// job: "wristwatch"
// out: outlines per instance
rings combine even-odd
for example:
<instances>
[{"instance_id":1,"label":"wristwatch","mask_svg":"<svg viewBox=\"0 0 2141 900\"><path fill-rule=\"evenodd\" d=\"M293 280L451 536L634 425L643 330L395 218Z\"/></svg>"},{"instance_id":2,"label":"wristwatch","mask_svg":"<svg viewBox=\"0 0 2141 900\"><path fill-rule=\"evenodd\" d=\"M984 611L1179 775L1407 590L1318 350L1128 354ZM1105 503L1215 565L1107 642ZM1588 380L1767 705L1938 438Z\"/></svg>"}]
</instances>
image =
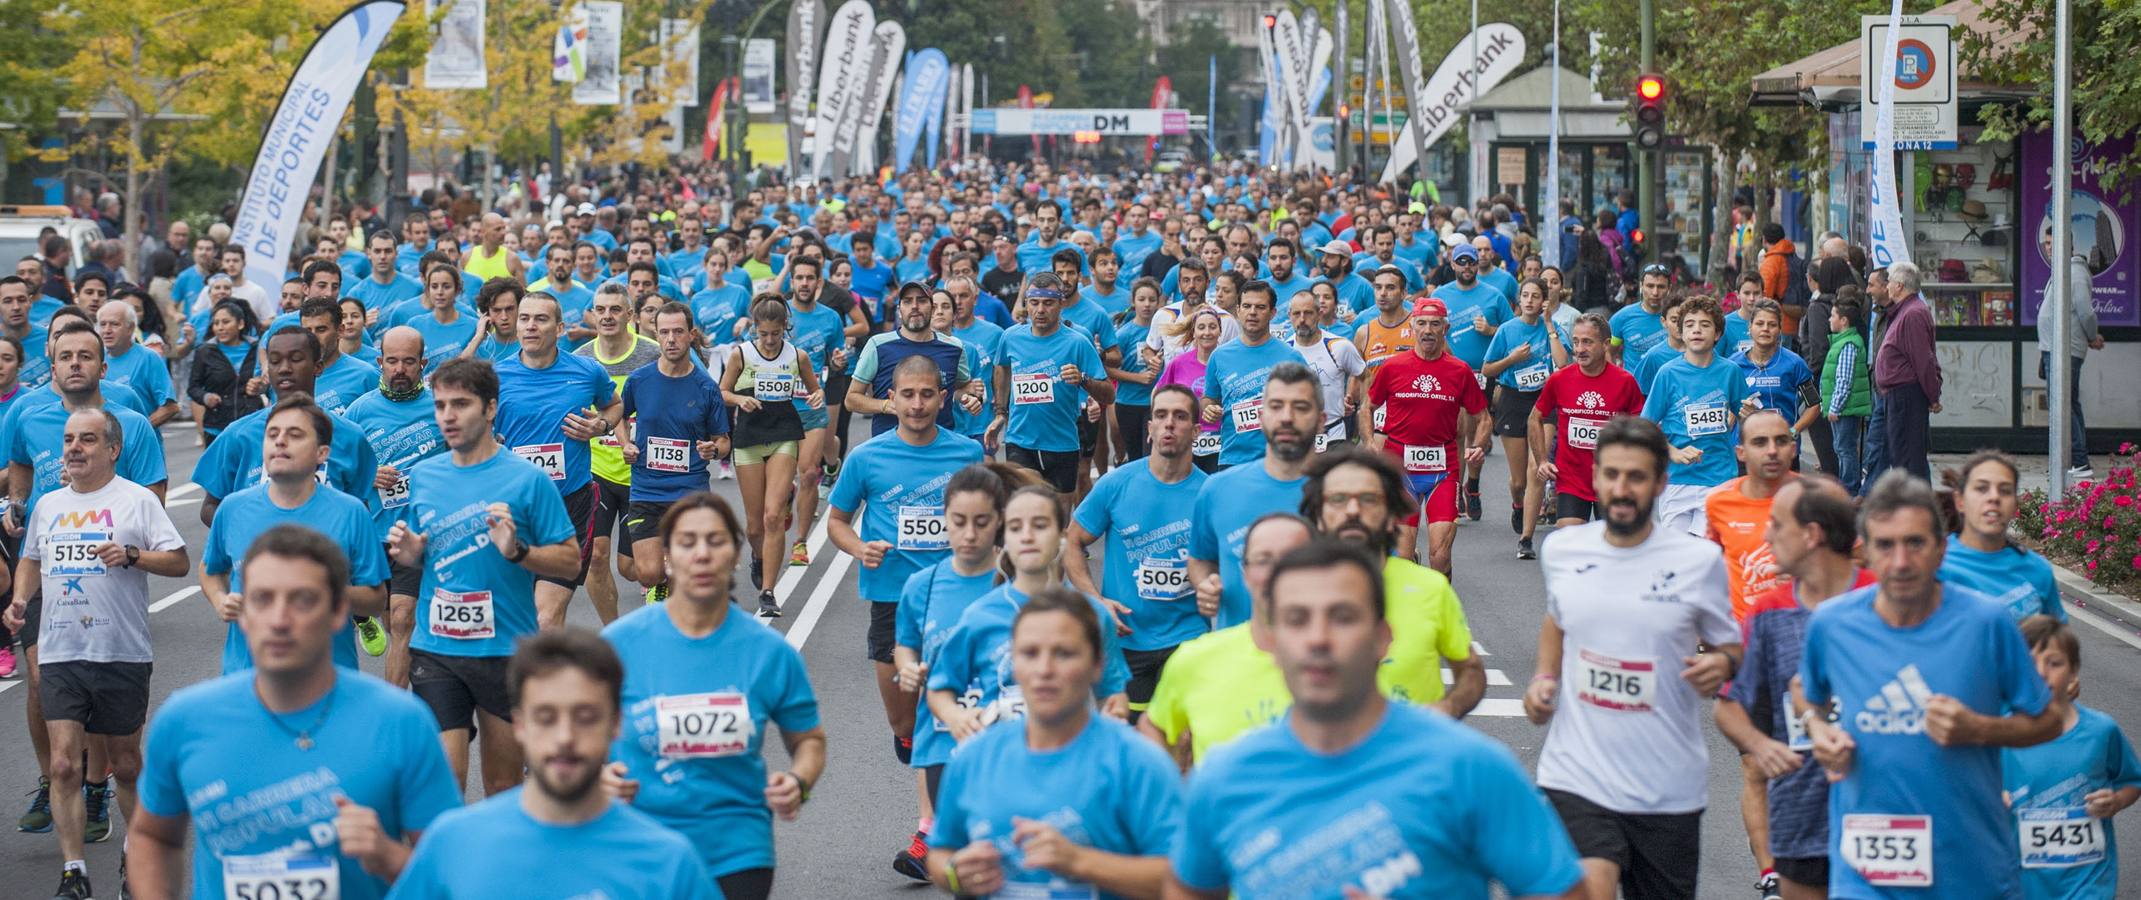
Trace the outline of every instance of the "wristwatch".
<instances>
[{"instance_id":1,"label":"wristwatch","mask_svg":"<svg viewBox=\"0 0 2141 900\"><path fill-rule=\"evenodd\" d=\"M132 545L128 545L124 547L126 559L125 566L131 568L137 564L141 555L141 549Z\"/></svg>"},{"instance_id":2,"label":"wristwatch","mask_svg":"<svg viewBox=\"0 0 2141 900\"><path fill-rule=\"evenodd\" d=\"M516 537L514 541L513 551L503 554L509 563L518 564L524 560L532 550L525 541L520 540Z\"/></svg>"}]
</instances>

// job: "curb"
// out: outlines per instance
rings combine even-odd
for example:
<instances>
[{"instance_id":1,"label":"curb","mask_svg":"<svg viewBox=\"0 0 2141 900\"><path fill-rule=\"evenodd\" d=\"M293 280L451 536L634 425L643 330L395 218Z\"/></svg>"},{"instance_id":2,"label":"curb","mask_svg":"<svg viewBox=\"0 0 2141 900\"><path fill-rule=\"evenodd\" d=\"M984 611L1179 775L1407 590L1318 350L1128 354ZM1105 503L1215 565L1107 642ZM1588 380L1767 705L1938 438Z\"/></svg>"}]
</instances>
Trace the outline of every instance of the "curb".
<instances>
[{"instance_id":1,"label":"curb","mask_svg":"<svg viewBox=\"0 0 2141 900\"><path fill-rule=\"evenodd\" d=\"M2110 636L2141 650L2141 604L2099 589L2086 578L2055 562L2051 568L2070 609L2078 618Z\"/></svg>"}]
</instances>

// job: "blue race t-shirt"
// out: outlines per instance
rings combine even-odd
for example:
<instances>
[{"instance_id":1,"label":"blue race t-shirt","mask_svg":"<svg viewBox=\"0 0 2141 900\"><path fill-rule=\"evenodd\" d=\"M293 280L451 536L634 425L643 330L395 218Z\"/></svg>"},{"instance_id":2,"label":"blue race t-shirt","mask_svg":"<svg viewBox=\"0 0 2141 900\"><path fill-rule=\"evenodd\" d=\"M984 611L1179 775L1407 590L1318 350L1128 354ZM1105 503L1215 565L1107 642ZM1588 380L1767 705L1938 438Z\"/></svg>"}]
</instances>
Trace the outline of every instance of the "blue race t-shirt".
<instances>
[{"instance_id":1,"label":"blue race t-shirt","mask_svg":"<svg viewBox=\"0 0 2141 900\"><path fill-rule=\"evenodd\" d=\"M1163 246L1163 240L1160 235L1148 229L1142 234L1129 231L1122 232L1112 247L1120 263L1116 287L1127 290L1142 270L1146 259Z\"/></svg>"},{"instance_id":2,"label":"blue race t-shirt","mask_svg":"<svg viewBox=\"0 0 2141 900\"><path fill-rule=\"evenodd\" d=\"M1389 900L1487 900L1490 883L1502 885L1511 896L1560 896L1583 878L1576 852L1558 817L1510 751L1499 743L1432 710L1404 703L1389 703L1382 723L1352 748L1330 755L1303 745L1291 727L1291 711L1269 726L1250 731L1203 760L1187 781L1184 824L1170 858L1172 874L1186 885L1206 892L1229 888L1238 897L1341 900L1348 888ZM1421 765L1422 747L1435 747L1433 764Z\"/></svg>"},{"instance_id":3,"label":"blue race t-shirt","mask_svg":"<svg viewBox=\"0 0 2141 900\"><path fill-rule=\"evenodd\" d=\"M1265 383L1272 369L1283 362L1306 363L1287 340L1268 336L1264 343L1252 346L1239 339L1222 344L1212 352L1206 366L1202 396L1220 403L1221 466L1234 466L1257 462L1265 455L1266 443L1261 420Z\"/></svg>"},{"instance_id":4,"label":"blue race t-shirt","mask_svg":"<svg viewBox=\"0 0 2141 900\"><path fill-rule=\"evenodd\" d=\"M1642 416L1659 424L1673 447L1695 446L1703 451L1700 459L1691 464L1672 463L1668 482L1679 485L1716 486L1737 476L1738 466L1734 451L1736 440L1736 420L1747 392L1746 382L1738 366L1713 355L1708 365L1700 368L1683 357L1661 366L1647 394Z\"/></svg>"},{"instance_id":5,"label":"blue race t-shirt","mask_svg":"<svg viewBox=\"0 0 2141 900\"><path fill-rule=\"evenodd\" d=\"M1066 325L1075 326L1085 332L1101 352L1113 349L1120 349L1119 337L1110 310L1098 301L1080 301L1061 309L1061 321Z\"/></svg>"},{"instance_id":6,"label":"blue race t-shirt","mask_svg":"<svg viewBox=\"0 0 2141 900\"><path fill-rule=\"evenodd\" d=\"M1009 368L1010 393L1006 442L1031 450L1068 453L1080 449L1076 427L1087 395L1082 385L1068 385L1058 377L1064 364L1076 366L1086 379L1101 380L1108 377L1091 340L1079 329L1061 326L1045 337L1036 335L1029 324L1019 324L1003 332L997 365Z\"/></svg>"},{"instance_id":7,"label":"blue race t-shirt","mask_svg":"<svg viewBox=\"0 0 2141 900\"><path fill-rule=\"evenodd\" d=\"M332 413L346 416L348 407L365 394L376 390L381 382L381 371L375 366L348 354L341 354L321 372L315 380L314 402ZM456 345L454 352L458 353L461 346L465 346L465 339L461 345Z\"/></svg>"},{"instance_id":8,"label":"blue race t-shirt","mask_svg":"<svg viewBox=\"0 0 2141 900\"><path fill-rule=\"evenodd\" d=\"M1181 481L1168 485L1154 475L1148 462L1134 462L1114 468L1098 480L1076 510L1075 522L1089 534L1102 537L1105 563L1099 588L1104 597L1129 607L1131 634L1122 639L1126 649L1147 651L1171 648L1210 630L1197 608L1187 568L1192 517L1197 496L1209 476L1193 467Z\"/></svg>"},{"instance_id":9,"label":"blue race t-shirt","mask_svg":"<svg viewBox=\"0 0 2141 900\"><path fill-rule=\"evenodd\" d=\"M1520 317L1510 319L1501 326L1491 340L1483 360L1490 363L1504 359L1521 345L1530 346L1530 354L1526 359L1503 370L1494 380L1510 390L1533 392L1541 390L1554 367L1548 339L1548 327L1553 324L1542 316L1538 322L1526 324ZM1557 327L1554 332L1565 349L1570 343L1566 331Z\"/></svg>"},{"instance_id":10,"label":"blue race t-shirt","mask_svg":"<svg viewBox=\"0 0 2141 900\"><path fill-rule=\"evenodd\" d=\"M748 290L731 284L722 283L698 292L689 301L695 322L712 345L718 346L736 343L741 339L735 332L736 323L747 314L751 298Z\"/></svg>"},{"instance_id":11,"label":"blue race t-shirt","mask_svg":"<svg viewBox=\"0 0 2141 900\"><path fill-rule=\"evenodd\" d=\"M1874 608L1879 585L1861 588L1823 602L1810 621L1799 676L1807 702L1820 706L1837 701L1837 723L1856 744L1851 770L1830 788L1830 896L1873 897L1924 878L1934 890L1989 897L2019 897L2020 873L2017 833L2002 800L2001 750L1983 745L1941 746L1926 735L1925 706L1936 694L1952 698L1981 715L2040 714L2052 700L2019 631L2002 606L1976 591L1943 583L1939 605L1924 622L1902 630L1888 625ZM1879 859L1869 864L1886 884L1878 889L1850 863L1856 858Z\"/></svg>"},{"instance_id":12,"label":"blue race t-shirt","mask_svg":"<svg viewBox=\"0 0 2141 900\"><path fill-rule=\"evenodd\" d=\"M502 444L513 454L534 463L552 482L560 495L569 495L592 482L589 442L567 438L562 429L565 416L573 412L591 416L615 401L616 386L605 369L594 359L560 352L547 368L530 369L519 354L496 364L499 388L494 426Z\"/></svg>"},{"instance_id":13,"label":"blue race t-shirt","mask_svg":"<svg viewBox=\"0 0 2141 900\"><path fill-rule=\"evenodd\" d=\"M2033 747L2001 750L2003 782L2016 823L2026 897L2071 900L2110 900L2118 895L2118 848L2114 820L2089 817L2083 799L2092 792L2141 786L2141 764L2114 719L2099 711L2076 703L2077 722L2058 737Z\"/></svg>"},{"instance_id":14,"label":"blue race t-shirt","mask_svg":"<svg viewBox=\"0 0 2141 900\"><path fill-rule=\"evenodd\" d=\"M147 728L138 792L140 807L155 816L189 818L192 831L192 897L227 897L226 868L266 873L286 870L272 861L284 853L292 876L339 871L339 896L345 900L377 900L388 893L387 885L366 872L357 859L341 853L336 837L337 797L373 810L387 839L398 840L429 829L437 818L459 807L462 797L439 742L434 713L407 691L353 670L337 669L334 686L313 707L273 714L258 699L253 673L231 675L180 689L162 703ZM312 748L297 749L292 727L306 727Z\"/></svg>"},{"instance_id":15,"label":"blue race t-shirt","mask_svg":"<svg viewBox=\"0 0 2141 900\"><path fill-rule=\"evenodd\" d=\"M417 330L424 338L424 371L427 375L445 361L456 358L481 329L481 319L471 314L461 313L450 323L440 321L436 315L427 313L403 323Z\"/></svg>"},{"instance_id":16,"label":"blue race t-shirt","mask_svg":"<svg viewBox=\"0 0 2141 900\"><path fill-rule=\"evenodd\" d=\"M999 722L1025 715L1024 694L1012 675L1011 630L1018 612L1031 598L1007 582L967 606L939 649L929 672L928 690L948 690L962 697L961 705L986 710ZM1123 692L1129 680L1128 666L1121 652L1115 628L1102 626L1103 674L1092 690L1096 701ZM1112 613L1099 600L1087 597L1101 623L1112 622Z\"/></svg>"},{"instance_id":17,"label":"blue race t-shirt","mask_svg":"<svg viewBox=\"0 0 2141 900\"><path fill-rule=\"evenodd\" d=\"M874 603L897 603L909 576L949 556L949 538L945 521L944 490L954 472L985 457L980 443L939 427L932 440L923 446L910 445L897 430L872 437L857 446L843 463L827 502L834 508L850 516L862 511L856 532L864 542L883 541L894 544L876 568L862 568L858 580L859 596Z\"/></svg>"},{"instance_id":18,"label":"blue race t-shirt","mask_svg":"<svg viewBox=\"0 0 2141 900\"><path fill-rule=\"evenodd\" d=\"M1730 361L1740 368L1745 378L1749 394L1756 397L1762 408L1778 411L1786 417L1787 422L1795 422L1804 406L1800 398L1800 387L1817 380L1815 375L1800 356L1780 346L1766 365L1755 363L1744 350L1731 354Z\"/></svg>"},{"instance_id":19,"label":"blue race t-shirt","mask_svg":"<svg viewBox=\"0 0 2141 900\"><path fill-rule=\"evenodd\" d=\"M258 410L231 423L205 450L196 465L192 478L210 498L222 499L265 480L263 471L265 427L272 408ZM377 502L375 484L377 464L374 452L361 427L340 415L328 413L333 426L324 483L373 507Z\"/></svg>"},{"instance_id":20,"label":"blue race t-shirt","mask_svg":"<svg viewBox=\"0 0 2141 900\"><path fill-rule=\"evenodd\" d=\"M1499 327L1512 316L1509 303L1500 291L1482 281L1476 281L1471 288L1463 288L1453 281L1435 289L1433 296L1443 300L1448 308L1448 329L1447 344L1449 351L1476 371L1482 369L1491 336L1475 328L1475 318L1484 318L1490 327Z\"/></svg>"},{"instance_id":21,"label":"blue race t-shirt","mask_svg":"<svg viewBox=\"0 0 2141 900\"><path fill-rule=\"evenodd\" d=\"M1096 305L1110 316L1120 315L1130 305L1130 292L1115 285L1108 285L1108 290L1102 292L1098 283L1080 289L1077 294L1080 305L1090 303Z\"/></svg>"},{"instance_id":22,"label":"blue race t-shirt","mask_svg":"<svg viewBox=\"0 0 2141 900\"><path fill-rule=\"evenodd\" d=\"M660 371L660 361L646 364L628 376L622 394L625 417L634 422L632 433L639 455L631 470L631 500L666 504L707 488L707 462L698 454L695 443L729 433L729 421L719 386L705 370L694 365L683 377L672 377Z\"/></svg>"},{"instance_id":23,"label":"blue race t-shirt","mask_svg":"<svg viewBox=\"0 0 2141 900\"><path fill-rule=\"evenodd\" d=\"M241 489L224 500L211 524L202 553L202 571L210 575L228 575L230 592L243 594L242 560L256 538L276 525L299 524L325 536L341 547L350 564L350 586L374 587L386 584L389 574L384 548L370 512L362 502L333 489L315 485L311 498L295 508L282 508L269 495L270 485L260 484ZM228 622L221 672L228 675L254 666L244 634L236 622ZM355 671L359 664L352 621L346 616L339 624L332 646L335 664Z\"/></svg>"},{"instance_id":24,"label":"blue race t-shirt","mask_svg":"<svg viewBox=\"0 0 2141 900\"><path fill-rule=\"evenodd\" d=\"M1300 505L1306 477L1283 481L1271 477L1261 464L1231 467L1211 476L1197 493L1193 513L1189 554L1192 559L1216 562L1223 581L1223 593L1214 628L1224 628L1250 620L1251 602L1242 574L1242 555L1248 529L1255 520L1271 512L1296 512Z\"/></svg>"},{"instance_id":25,"label":"blue race t-shirt","mask_svg":"<svg viewBox=\"0 0 2141 900\"><path fill-rule=\"evenodd\" d=\"M1642 354L1628 370L1636 379L1639 389L1647 395L1655 382L1657 373L1666 364L1683 357L1683 351L1671 345L1670 342L1661 340L1648 351Z\"/></svg>"},{"instance_id":26,"label":"blue race t-shirt","mask_svg":"<svg viewBox=\"0 0 2141 900\"><path fill-rule=\"evenodd\" d=\"M107 357L104 381L126 387L136 396L144 408L152 411L175 399L168 365L162 354L136 342L123 354Z\"/></svg>"},{"instance_id":27,"label":"blue race t-shirt","mask_svg":"<svg viewBox=\"0 0 2141 900\"><path fill-rule=\"evenodd\" d=\"M982 438L994 415L994 377L995 367L1000 357L1003 328L978 316L968 327L950 332L966 347L969 354L968 365L969 372L984 385L983 403L979 411L970 414L957 404L948 404L953 408L955 430L978 441Z\"/></svg>"},{"instance_id":28,"label":"blue race t-shirt","mask_svg":"<svg viewBox=\"0 0 2141 900\"><path fill-rule=\"evenodd\" d=\"M1717 350L1720 355L1730 356L1746 352L1752 345L1749 321L1736 311L1724 314L1724 335L1718 343Z\"/></svg>"},{"instance_id":29,"label":"blue race t-shirt","mask_svg":"<svg viewBox=\"0 0 2141 900\"><path fill-rule=\"evenodd\" d=\"M23 512L24 522L42 496L61 487L64 427L70 414L63 402L39 402L33 397L9 404L10 421L7 454L10 462L31 467L32 481ZM161 436L145 417L128 409L105 407L121 424L122 445L115 469L118 476L145 488L167 480Z\"/></svg>"},{"instance_id":30,"label":"blue race t-shirt","mask_svg":"<svg viewBox=\"0 0 2141 900\"><path fill-rule=\"evenodd\" d=\"M2030 615L2047 614L2062 622L2069 621L2062 603L2058 584L2050 564L2043 556L2012 544L1990 554L1971 548L1956 535L1950 534L1947 539L1945 554L1937 576L1943 581L1964 586L1988 596L2005 608L2017 624Z\"/></svg>"},{"instance_id":31,"label":"blue race t-shirt","mask_svg":"<svg viewBox=\"0 0 2141 900\"><path fill-rule=\"evenodd\" d=\"M1142 374L1147 371L1145 359L1140 351L1145 345L1150 332L1150 326L1138 324L1133 316L1125 319L1116 331L1119 344L1124 350L1118 367L1123 371ZM1141 407L1150 406L1153 386L1133 381L1117 380L1115 403L1118 407L1126 406ZM1143 454L1144 448L1132 448L1133 457Z\"/></svg>"},{"instance_id":32,"label":"blue race t-shirt","mask_svg":"<svg viewBox=\"0 0 2141 900\"><path fill-rule=\"evenodd\" d=\"M992 566L973 576L958 575L949 557L911 576L903 587L895 620L895 644L915 651L922 660L933 668L939 650L968 606L994 589L998 572ZM920 768L946 763L955 746L948 727L941 724L929 709L926 690L918 697L910 766Z\"/></svg>"},{"instance_id":33,"label":"blue race t-shirt","mask_svg":"<svg viewBox=\"0 0 2141 900\"><path fill-rule=\"evenodd\" d=\"M441 816L424 836L388 895L391 900L467 900L494 897L557 897L614 900L720 900L722 895L690 842L646 813L615 800L595 819L576 825L554 825L535 820L521 806L521 787L517 787Z\"/></svg>"},{"instance_id":34,"label":"blue race t-shirt","mask_svg":"<svg viewBox=\"0 0 2141 900\"><path fill-rule=\"evenodd\" d=\"M373 488L377 497L374 518L379 540L383 543L393 523L400 520L409 502L408 475L415 463L447 451L435 420L431 392L426 388L407 401L392 401L376 390L359 397L345 415L361 428L380 465L392 467L401 476L389 488Z\"/></svg>"},{"instance_id":35,"label":"blue race t-shirt","mask_svg":"<svg viewBox=\"0 0 2141 900\"><path fill-rule=\"evenodd\" d=\"M562 498L540 469L500 447L489 459L467 466L458 466L450 453L419 461L409 472L411 501L405 514L411 527L428 538L411 648L454 657L510 657L515 639L537 631L533 572L504 558L503 550L490 542L488 505L505 502L515 522L517 540L530 548L560 543L575 535Z\"/></svg>"},{"instance_id":36,"label":"blue race t-shirt","mask_svg":"<svg viewBox=\"0 0 2141 900\"><path fill-rule=\"evenodd\" d=\"M1018 819L1047 823L1079 847L1130 857L1163 857L1174 844L1181 825L1181 784L1179 772L1163 750L1127 725L1094 712L1081 732L1062 747L1047 751L1029 750L1024 722L989 728L961 747L945 768L929 840L932 847L954 852L982 839L992 842L1000 853L1006 886L994 896L1093 897L1117 900L1120 896L1027 864L1014 832Z\"/></svg>"},{"instance_id":37,"label":"blue race t-shirt","mask_svg":"<svg viewBox=\"0 0 2141 900\"><path fill-rule=\"evenodd\" d=\"M611 749L611 759L626 764L628 778L641 784L632 806L688 838L714 877L775 864L771 813L764 798L767 777L763 749L769 722L791 736L818 727L821 718L801 655L778 633L733 607L711 634L694 640L678 630L663 605L645 606L615 621L601 632L626 662L622 728Z\"/></svg>"},{"instance_id":38,"label":"blue race t-shirt","mask_svg":"<svg viewBox=\"0 0 2141 900\"><path fill-rule=\"evenodd\" d=\"M1655 347L1666 343L1665 326L1660 314L1646 310L1640 302L1621 308L1610 316L1609 325L1615 339L1621 343L1623 361L1640 358Z\"/></svg>"},{"instance_id":39,"label":"blue race t-shirt","mask_svg":"<svg viewBox=\"0 0 2141 900\"><path fill-rule=\"evenodd\" d=\"M367 311L378 311L382 313L382 321L384 311L400 302L420 296L423 291L422 286L411 277L397 273L390 281L383 284L374 278L368 277L346 284L342 297L358 299Z\"/></svg>"}]
</instances>

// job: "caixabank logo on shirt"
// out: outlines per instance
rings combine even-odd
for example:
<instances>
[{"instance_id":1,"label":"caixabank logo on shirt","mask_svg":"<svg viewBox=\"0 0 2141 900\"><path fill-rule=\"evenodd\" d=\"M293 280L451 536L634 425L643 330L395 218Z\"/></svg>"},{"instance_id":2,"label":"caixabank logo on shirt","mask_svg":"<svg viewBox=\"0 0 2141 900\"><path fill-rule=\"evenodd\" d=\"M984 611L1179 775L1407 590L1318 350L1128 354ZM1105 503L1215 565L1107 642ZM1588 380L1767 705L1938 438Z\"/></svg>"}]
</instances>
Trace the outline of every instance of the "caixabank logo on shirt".
<instances>
[{"instance_id":1,"label":"caixabank logo on shirt","mask_svg":"<svg viewBox=\"0 0 2141 900\"><path fill-rule=\"evenodd\" d=\"M1903 668L1873 696L1866 699L1854 717L1854 724L1861 733L1888 735L1915 735L1924 733L1924 710L1934 693L1913 663Z\"/></svg>"}]
</instances>

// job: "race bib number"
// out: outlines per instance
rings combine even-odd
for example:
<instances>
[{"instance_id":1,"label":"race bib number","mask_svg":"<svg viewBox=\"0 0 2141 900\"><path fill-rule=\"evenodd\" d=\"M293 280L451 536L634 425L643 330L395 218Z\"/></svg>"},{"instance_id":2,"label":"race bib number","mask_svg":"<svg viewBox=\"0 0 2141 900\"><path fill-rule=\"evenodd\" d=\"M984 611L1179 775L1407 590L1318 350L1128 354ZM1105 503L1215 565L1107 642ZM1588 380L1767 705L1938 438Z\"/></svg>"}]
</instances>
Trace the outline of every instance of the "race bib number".
<instances>
[{"instance_id":1,"label":"race bib number","mask_svg":"<svg viewBox=\"0 0 2141 900\"><path fill-rule=\"evenodd\" d=\"M1686 431L1690 436L1699 437L1725 433L1729 427L1728 412L1722 404L1712 403L1686 407L1684 411L1684 419Z\"/></svg>"},{"instance_id":2,"label":"race bib number","mask_svg":"<svg viewBox=\"0 0 2141 900\"><path fill-rule=\"evenodd\" d=\"M563 444L559 443L514 446L512 452L539 468L553 481L563 481L565 477L563 454Z\"/></svg>"},{"instance_id":3,"label":"race bib number","mask_svg":"<svg viewBox=\"0 0 2141 900\"><path fill-rule=\"evenodd\" d=\"M778 276L760 279L755 279L752 284L752 296L756 297L767 293L779 293L780 280Z\"/></svg>"},{"instance_id":4,"label":"race bib number","mask_svg":"<svg viewBox=\"0 0 2141 900\"><path fill-rule=\"evenodd\" d=\"M490 591L454 592L439 588L435 588L430 609L428 628L433 636L457 640L478 640L492 638L497 634L493 596Z\"/></svg>"},{"instance_id":5,"label":"race bib number","mask_svg":"<svg viewBox=\"0 0 2141 900\"><path fill-rule=\"evenodd\" d=\"M2083 807L2017 810L2018 835L2022 865L2027 868L2066 868L2096 863L2106 858L2106 842L2101 820L2091 817Z\"/></svg>"},{"instance_id":6,"label":"race bib number","mask_svg":"<svg viewBox=\"0 0 2141 900\"><path fill-rule=\"evenodd\" d=\"M409 480L407 475L400 475L389 486L378 490L378 494L384 508L391 509L399 508L408 504L410 500Z\"/></svg>"},{"instance_id":7,"label":"race bib number","mask_svg":"<svg viewBox=\"0 0 2141 900\"><path fill-rule=\"evenodd\" d=\"M1135 572L1136 589L1140 599L1151 601L1177 601L1189 596L1191 590L1188 578L1187 560L1179 557L1168 559L1149 557L1139 562Z\"/></svg>"},{"instance_id":8,"label":"race bib number","mask_svg":"<svg viewBox=\"0 0 2141 900\"><path fill-rule=\"evenodd\" d=\"M1314 452L1321 453L1325 451L1329 443L1330 439L1329 435L1325 433L1318 433L1315 437L1313 443L1313 448Z\"/></svg>"},{"instance_id":9,"label":"race bib number","mask_svg":"<svg viewBox=\"0 0 2141 900\"><path fill-rule=\"evenodd\" d=\"M949 549L948 533L943 506L900 506L896 515L897 549L907 551L941 551Z\"/></svg>"},{"instance_id":10,"label":"race bib number","mask_svg":"<svg viewBox=\"0 0 2141 900\"><path fill-rule=\"evenodd\" d=\"M1595 451L1600 433L1605 423L1594 419L1567 418L1565 429L1566 439L1570 448Z\"/></svg>"},{"instance_id":11,"label":"race bib number","mask_svg":"<svg viewBox=\"0 0 2141 900\"><path fill-rule=\"evenodd\" d=\"M706 693L657 697L656 702L657 736L657 754L664 759L713 758L736 756L747 751L756 730L746 695L733 692Z\"/></svg>"},{"instance_id":12,"label":"race bib number","mask_svg":"<svg viewBox=\"0 0 2141 900\"><path fill-rule=\"evenodd\" d=\"M991 896L1000 900L1097 900L1099 895L1096 887L1090 885L1058 884L1040 884L1007 882Z\"/></svg>"},{"instance_id":13,"label":"race bib number","mask_svg":"<svg viewBox=\"0 0 2141 900\"><path fill-rule=\"evenodd\" d=\"M1483 371L1475 371L1473 372L1477 386L1484 393L1487 388L1487 379Z\"/></svg>"},{"instance_id":14,"label":"race bib number","mask_svg":"<svg viewBox=\"0 0 2141 900\"><path fill-rule=\"evenodd\" d=\"M1230 409L1230 414L1234 428L1237 433L1261 431L1262 398L1259 396L1235 402Z\"/></svg>"},{"instance_id":15,"label":"race bib number","mask_svg":"<svg viewBox=\"0 0 2141 900\"><path fill-rule=\"evenodd\" d=\"M646 456L646 465L651 471L670 473L684 473L689 471L689 461L693 443L687 440L655 437L650 436L647 441Z\"/></svg>"},{"instance_id":16,"label":"race bib number","mask_svg":"<svg viewBox=\"0 0 2141 900\"><path fill-rule=\"evenodd\" d=\"M1056 380L1053 375L1046 373L1015 374L1012 379L1012 402L1016 405L1044 404L1054 402L1054 387Z\"/></svg>"},{"instance_id":17,"label":"race bib number","mask_svg":"<svg viewBox=\"0 0 2141 900\"><path fill-rule=\"evenodd\" d=\"M1023 717L1027 710L1022 687L1016 684L1002 685L999 697L990 707L994 714L991 721L1000 721Z\"/></svg>"},{"instance_id":18,"label":"race bib number","mask_svg":"<svg viewBox=\"0 0 2141 900\"><path fill-rule=\"evenodd\" d=\"M1542 388L1549 375L1549 368L1543 365L1538 365L1518 371L1515 375L1515 379L1518 389L1522 391L1536 391Z\"/></svg>"},{"instance_id":19,"label":"race bib number","mask_svg":"<svg viewBox=\"0 0 2141 900\"><path fill-rule=\"evenodd\" d=\"M1840 845L1845 862L1875 888L1908 887L1913 888L1930 887L1934 884L1932 818L1925 816L1895 816L1880 814L1852 814L1843 816Z\"/></svg>"},{"instance_id":20,"label":"race bib number","mask_svg":"<svg viewBox=\"0 0 2141 900\"><path fill-rule=\"evenodd\" d=\"M106 531L55 532L46 539L44 558L41 562L42 572L48 576L103 576L108 574L107 566L95 551L97 547L112 541L112 533Z\"/></svg>"},{"instance_id":21,"label":"race bib number","mask_svg":"<svg viewBox=\"0 0 2141 900\"><path fill-rule=\"evenodd\" d=\"M1372 421L1372 427L1377 432L1384 431L1387 407L1385 406L1377 406L1373 412Z\"/></svg>"},{"instance_id":22,"label":"race bib number","mask_svg":"<svg viewBox=\"0 0 2141 900\"><path fill-rule=\"evenodd\" d=\"M339 861L334 855L287 853L266 855L226 857L222 859L224 900L340 900Z\"/></svg>"},{"instance_id":23,"label":"race bib number","mask_svg":"<svg viewBox=\"0 0 2141 900\"><path fill-rule=\"evenodd\" d=\"M1402 465L1407 472L1416 473L1441 473L1447 470L1447 448L1440 445L1405 445Z\"/></svg>"},{"instance_id":24,"label":"race bib number","mask_svg":"<svg viewBox=\"0 0 2141 900\"><path fill-rule=\"evenodd\" d=\"M755 373L751 383L753 396L760 401L790 400L795 397L796 375L789 373L762 373Z\"/></svg>"},{"instance_id":25,"label":"race bib number","mask_svg":"<svg viewBox=\"0 0 2141 900\"><path fill-rule=\"evenodd\" d=\"M1217 431L1200 431L1192 444L1192 453L1196 456L1208 456L1218 454L1221 448L1221 441Z\"/></svg>"},{"instance_id":26,"label":"race bib number","mask_svg":"<svg viewBox=\"0 0 2141 900\"><path fill-rule=\"evenodd\" d=\"M1648 660L1622 660L1584 649L1577 660L1577 698L1581 701L1603 709L1627 712L1651 712L1657 686L1655 662Z\"/></svg>"}]
</instances>

